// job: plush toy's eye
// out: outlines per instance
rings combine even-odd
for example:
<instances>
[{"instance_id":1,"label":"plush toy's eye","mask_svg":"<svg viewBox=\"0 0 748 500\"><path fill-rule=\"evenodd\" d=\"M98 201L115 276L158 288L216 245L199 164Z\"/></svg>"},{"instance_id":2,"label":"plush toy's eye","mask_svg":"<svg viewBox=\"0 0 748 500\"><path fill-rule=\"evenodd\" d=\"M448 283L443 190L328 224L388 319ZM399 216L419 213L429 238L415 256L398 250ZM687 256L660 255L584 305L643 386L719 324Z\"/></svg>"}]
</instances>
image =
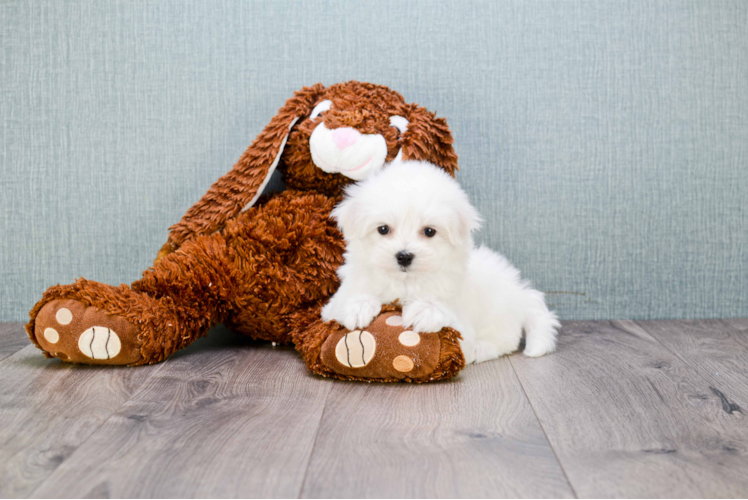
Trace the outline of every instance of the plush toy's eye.
<instances>
[{"instance_id":1,"label":"plush toy's eye","mask_svg":"<svg viewBox=\"0 0 748 500\"><path fill-rule=\"evenodd\" d=\"M330 109L332 104L331 100L324 100L316 105L310 115L310 120L314 120L322 113Z\"/></svg>"},{"instance_id":2,"label":"plush toy's eye","mask_svg":"<svg viewBox=\"0 0 748 500\"><path fill-rule=\"evenodd\" d=\"M408 120L400 116L395 115L390 117L390 126L396 128L399 132L399 137L406 132L409 122Z\"/></svg>"},{"instance_id":3,"label":"plush toy's eye","mask_svg":"<svg viewBox=\"0 0 748 500\"><path fill-rule=\"evenodd\" d=\"M430 227L427 227L423 229L423 234L426 236L430 238L434 236L436 234L436 230Z\"/></svg>"},{"instance_id":4,"label":"plush toy's eye","mask_svg":"<svg viewBox=\"0 0 748 500\"><path fill-rule=\"evenodd\" d=\"M388 234L390 231L390 230L389 226L385 225L384 225L377 227L379 234L384 235Z\"/></svg>"}]
</instances>

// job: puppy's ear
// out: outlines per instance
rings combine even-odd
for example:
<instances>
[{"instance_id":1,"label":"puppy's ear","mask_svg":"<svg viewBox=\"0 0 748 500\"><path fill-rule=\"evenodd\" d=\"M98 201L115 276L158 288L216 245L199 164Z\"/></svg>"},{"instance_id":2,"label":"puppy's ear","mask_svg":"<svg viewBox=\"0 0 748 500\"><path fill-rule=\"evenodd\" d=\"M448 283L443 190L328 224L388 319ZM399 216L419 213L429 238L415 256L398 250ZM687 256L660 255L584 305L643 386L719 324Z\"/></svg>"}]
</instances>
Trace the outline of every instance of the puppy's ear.
<instances>
[{"instance_id":1,"label":"puppy's ear","mask_svg":"<svg viewBox=\"0 0 748 500\"><path fill-rule=\"evenodd\" d=\"M349 241L364 236L366 230L360 202L358 202L356 197L352 196L355 186L352 186L346 190L347 195L343 201L338 204L332 212L331 215L337 222L338 227L342 232L345 239Z\"/></svg>"},{"instance_id":2,"label":"puppy's ear","mask_svg":"<svg viewBox=\"0 0 748 500\"><path fill-rule=\"evenodd\" d=\"M174 251L186 241L199 234L209 234L221 228L227 220L235 216L244 209L248 209L256 202L278 164L291 129L298 119L310 113L325 89L323 85L317 84L311 87L305 87L294 94L271 120L229 172L217 180L203 197L189 209L180 221L171 227L168 240L159 253L157 260Z\"/></svg>"},{"instance_id":3,"label":"puppy's ear","mask_svg":"<svg viewBox=\"0 0 748 500\"><path fill-rule=\"evenodd\" d=\"M403 135L402 141L401 158L405 160L413 160L426 161L436 165L444 170L453 177L458 169L457 156L453 148L453 138L445 118L436 118L435 114L417 105L411 105L407 115L408 122L406 131Z\"/></svg>"},{"instance_id":4,"label":"puppy's ear","mask_svg":"<svg viewBox=\"0 0 748 500\"><path fill-rule=\"evenodd\" d=\"M472 242L472 234L480 228L483 221L477 210L469 203L466 194L464 198L454 205L453 210L454 217L446 226L447 235L449 240L453 245L458 246Z\"/></svg>"}]
</instances>

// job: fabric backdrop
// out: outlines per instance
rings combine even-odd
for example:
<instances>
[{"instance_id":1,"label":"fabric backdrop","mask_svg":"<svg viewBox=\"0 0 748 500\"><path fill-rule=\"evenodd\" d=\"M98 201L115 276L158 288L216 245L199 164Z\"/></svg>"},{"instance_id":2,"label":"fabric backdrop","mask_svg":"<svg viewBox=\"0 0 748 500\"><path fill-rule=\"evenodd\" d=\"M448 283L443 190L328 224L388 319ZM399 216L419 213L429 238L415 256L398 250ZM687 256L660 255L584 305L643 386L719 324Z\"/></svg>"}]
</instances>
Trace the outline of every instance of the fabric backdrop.
<instances>
[{"instance_id":1,"label":"fabric backdrop","mask_svg":"<svg viewBox=\"0 0 748 500\"><path fill-rule=\"evenodd\" d=\"M46 287L82 276L113 284L132 282L152 261L170 226L230 167L294 90L316 82L327 84L353 79L385 84L449 120L462 166L459 179L487 221L480 239L508 256L547 297L563 319L663 318L748 316L748 2L744 1L407 1L86 0L80 1L5 0L0 3L0 104L2 108L0 131L0 320L22 320Z\"/></svg>"}]
</instances>

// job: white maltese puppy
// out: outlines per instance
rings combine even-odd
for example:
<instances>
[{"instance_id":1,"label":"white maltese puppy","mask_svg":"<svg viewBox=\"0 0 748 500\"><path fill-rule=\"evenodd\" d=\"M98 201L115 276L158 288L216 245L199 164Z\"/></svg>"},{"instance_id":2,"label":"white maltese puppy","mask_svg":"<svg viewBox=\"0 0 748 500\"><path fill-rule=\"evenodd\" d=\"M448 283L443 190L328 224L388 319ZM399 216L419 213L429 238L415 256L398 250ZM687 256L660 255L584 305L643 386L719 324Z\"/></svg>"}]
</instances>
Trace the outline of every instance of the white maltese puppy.
<instances>
[{"instance_id":1,"label":"white maltese puppy","mask_svg":"<svg viewBox=\"0 0 748 500\"><path fill-rule=\"evenodd\" d=\"M378 315L383 304L399 300L402 305L404 326L419 332L436 332L446 325L462 332L461 346L467 363L486 361L518 350L524 329L526 333L525 355L535 357L554 351L559 323L556 316L546 307L543 294L521 279L519 271L504 257L485 247L475 248L472 233L480 227L480 217L457 182L444 171L427 162L396 161L371 177L347 188L346 197L333 212L346 241L345 263L338 270L341 286L322 311L323 321L335 320L350 330L366 327Z\"/></svg>"}]
</instances>

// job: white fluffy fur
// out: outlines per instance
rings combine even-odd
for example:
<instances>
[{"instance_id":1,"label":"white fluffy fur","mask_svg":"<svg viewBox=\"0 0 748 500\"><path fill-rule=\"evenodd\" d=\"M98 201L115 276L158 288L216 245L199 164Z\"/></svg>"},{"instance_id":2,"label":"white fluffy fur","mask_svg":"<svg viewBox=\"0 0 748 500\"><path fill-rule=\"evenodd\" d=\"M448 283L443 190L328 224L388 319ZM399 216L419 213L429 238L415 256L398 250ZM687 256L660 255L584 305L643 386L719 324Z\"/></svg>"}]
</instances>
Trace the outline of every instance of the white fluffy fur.
<instances>
[{"instance_id":1,"label":"white fluffy fur","mask_svg":"<svg viewBox=\"0 0 748 500\"><path fill-rule=\"evenodd\" d=\"M480 227L480 217L457 182L442 170L426 162L396 161L367 179L348 188L346 199L333 211L347 243L344 265L338 270L342 285L322 311L324 321L336 320L350 330L366 327L379 312L382 305L399 299L403 306L403 319L406 326L420 332L435 332L447 325L459 330L464 338L461 344L467 363L486 361L514 351L519 347L523 330L527 333L524 355L537 357L555 350L558 321L554 313L548 310L542 293L532 288L506 258L485 247L475 248L472 235ZM406 251L415 255L411 265L405 269L397 263L396 253ZM430 238L423 233L425 227L436 229L436 235ZM385 225L391 229L389 234L381 235L376 228Z\"/></svg>"}]
</instances>

